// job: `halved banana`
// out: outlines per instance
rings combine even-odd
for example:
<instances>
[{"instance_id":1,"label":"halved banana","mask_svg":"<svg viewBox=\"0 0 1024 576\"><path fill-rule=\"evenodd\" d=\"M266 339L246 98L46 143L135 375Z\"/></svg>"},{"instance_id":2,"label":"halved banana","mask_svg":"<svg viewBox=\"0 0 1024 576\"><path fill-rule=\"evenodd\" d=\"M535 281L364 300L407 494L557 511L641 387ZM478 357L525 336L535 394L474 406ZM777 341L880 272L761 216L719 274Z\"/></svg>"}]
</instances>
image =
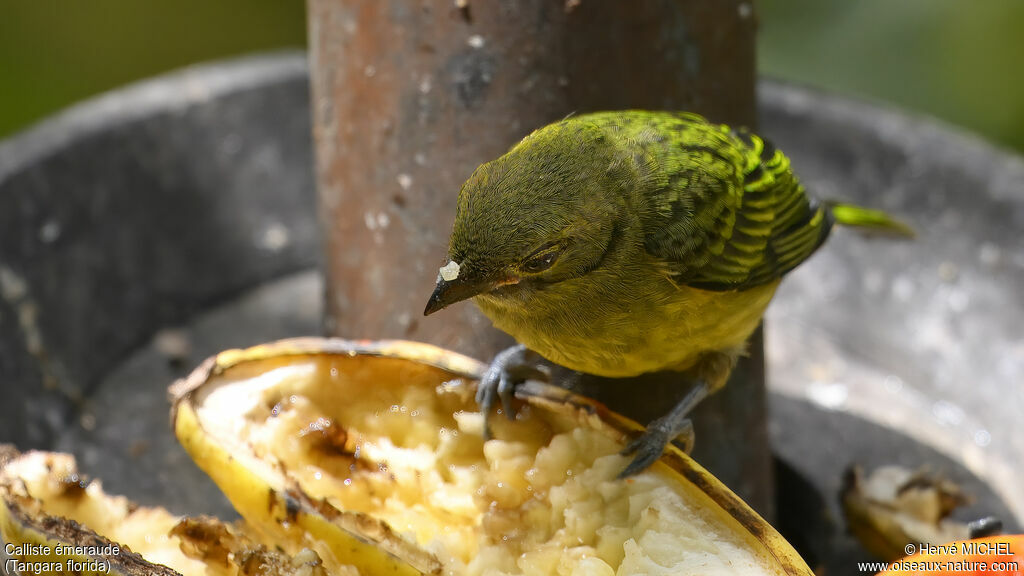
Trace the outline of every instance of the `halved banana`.
<instances>
[{"instance_id":1,"label":"halved banana","mask_svg":"<svg viewBox=\"0 0 1024 576\"><path fill-rule=\"evenodd\" d=\"M0 533L4 543L3 566L0 572L11 574L115 574L127 576L169 576L179 574L187 576L229 576L262 574L268 576L322 576L328 574L319 557L309 549L290 556L252 541L243 526L226 524L212 518L179 518L160 508L139 507L124 498L105 495L99 481L89 481L78 473L73 457L69 455L36 451L20 454L11 446L0 446Z\"/></svg>"},{"instance_id":2,"label":"halved banana","mask_svg":"<svg viewBox=\"0 0 1024 576\"><path fill-rule=\"evenodd\" d=\"M650 470L624 481L615 478L628 461L618 452L642 428L600 405L557 388L530 383L518 389L516 419L493 418L493 440L483 441L483 419L473 400L473 385L485 366L469 358L428 345L397 341L381 342L299 339L219 354L171 388L175 434L202 469L214 479L248 523L288 553L312 547L328 566L352 565L362 574L543 575L812 574L804 562L779 534L714 477L673 446Z\"/></svg>"}]
</instances>

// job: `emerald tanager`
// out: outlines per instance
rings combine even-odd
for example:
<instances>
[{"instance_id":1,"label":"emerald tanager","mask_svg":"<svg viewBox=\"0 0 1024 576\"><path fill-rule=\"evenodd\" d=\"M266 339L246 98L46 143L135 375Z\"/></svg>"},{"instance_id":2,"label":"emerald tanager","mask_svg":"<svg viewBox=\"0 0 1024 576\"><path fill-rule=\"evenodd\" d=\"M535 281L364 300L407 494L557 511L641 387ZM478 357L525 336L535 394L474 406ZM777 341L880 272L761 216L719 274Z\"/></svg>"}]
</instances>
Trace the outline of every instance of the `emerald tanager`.
<instances>
[{"instance_id":1,"label":"emerald tanager","mask_svg":"<svg viewBox=\"0 0 1024 576\"><path fill-rule=\"evenodd\" d=\"M666 443L680 436L692 446L692 424L686 414L704 397L722 387L785 274L812 255L837 223L909 236L910 229L881 212L843 204L819 202L810 197L791 170L788 158L766 141L744 129L732 129L686 112L614 111L575 116L536 130L498 159L479 166L461 188L447 256L425 310L426 315L471 297L495 326L513 336L521 344L498 355L480 384L477 397L486 415L499 397L508 416L514 385L540 373L530 351L571 370L607 377L629 377L653 371L677 370L696 385L683 400L626 449L635 455L623 476L643 470L660 456Z\"/></svg>"}]
</instances>

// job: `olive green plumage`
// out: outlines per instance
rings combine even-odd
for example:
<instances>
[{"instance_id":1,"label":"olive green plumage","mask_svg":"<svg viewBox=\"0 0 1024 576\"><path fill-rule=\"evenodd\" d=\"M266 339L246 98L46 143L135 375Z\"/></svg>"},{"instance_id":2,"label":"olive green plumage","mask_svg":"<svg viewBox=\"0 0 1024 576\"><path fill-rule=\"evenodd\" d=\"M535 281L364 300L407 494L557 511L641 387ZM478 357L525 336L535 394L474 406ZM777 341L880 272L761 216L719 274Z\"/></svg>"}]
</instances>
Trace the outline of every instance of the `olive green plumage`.
<instances>
[{"instance_id":1,"label":"olive green plumage","mask_svg":"<svg viewBox=\"0 0 1024 576\"><path fill-rule=\"evenodd\" d=\"M446 265L427 313L471 296L496 326L550 360L582 372L618 377L665 369L694 370L714 388L721 385L772 296L780 278L809 257L822 244L834 222L907 233L908 229L880 212L812 201L793 173L787 157L755 135L684 113L621 111L576 116L537 130L501 157L478 168L461 189Z\"/></svg>"}]
</instances>

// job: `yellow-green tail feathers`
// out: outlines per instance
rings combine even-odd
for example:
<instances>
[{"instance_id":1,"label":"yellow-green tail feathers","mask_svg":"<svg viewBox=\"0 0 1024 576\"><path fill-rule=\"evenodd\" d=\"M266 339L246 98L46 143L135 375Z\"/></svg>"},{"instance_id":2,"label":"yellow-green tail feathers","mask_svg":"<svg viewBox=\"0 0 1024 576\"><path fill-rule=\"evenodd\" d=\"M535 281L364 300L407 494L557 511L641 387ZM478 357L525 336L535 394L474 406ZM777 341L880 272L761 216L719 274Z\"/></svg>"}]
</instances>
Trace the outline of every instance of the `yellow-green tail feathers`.
<instances>
[{"instance_id":1,"label":"yellow-green tail feathers","mask_svg":"<svg viewBox=\"0 0 1024 576\"><path fill-rule=\"evenodd\" d=\"M849 204L831 202L827 205L835 223L861 229L870 233L878 233L888 236L911 238L915 236L914 230L908 225L891 217L883 211L865 208Z\"/></svg>"}]
</instances>

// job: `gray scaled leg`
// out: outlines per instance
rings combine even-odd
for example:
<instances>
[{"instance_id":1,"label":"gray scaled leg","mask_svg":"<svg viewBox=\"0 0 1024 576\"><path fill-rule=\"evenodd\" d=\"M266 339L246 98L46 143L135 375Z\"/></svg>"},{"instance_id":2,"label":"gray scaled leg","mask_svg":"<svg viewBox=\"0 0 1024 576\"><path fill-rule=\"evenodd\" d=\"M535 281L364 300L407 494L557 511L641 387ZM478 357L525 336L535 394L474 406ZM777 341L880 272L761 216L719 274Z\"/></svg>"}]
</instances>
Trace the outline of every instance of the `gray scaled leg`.
<instances>
[{"instance_id":1,"label":"gray scaled leg","mask_svg":"<svg viewBox=\"0 0 1024 576\"><path fill-rule=\"evenodd\" d=\"M494 358L478 384L476 400L485 418L484 439L491 438L489 422L491 411L496 399L500 399L503 410L508 419L513 420L515 415L511 405L515 387L529 379L549 382L550 376L539 355L519 343L500 352Z\"/></svg>"},{"instance_id":2,"label":"gray scaled leg","mask_svg":"<svg viewBox=\"0 0 1024 576\"><path fill-rule=\"evenodd\" d=\"M698 380L692 390L667 414L651 422L644 433L632 442L622 451L623 455L635 454L633 460L619 475L620 479L634 475L646 469L661 456L666 445L678 437L682 437L682 442L687 453L692 450L695 438L693 424L688 415L710 392L710 386L703 380Z\"/></svg>"}]
</instances>

